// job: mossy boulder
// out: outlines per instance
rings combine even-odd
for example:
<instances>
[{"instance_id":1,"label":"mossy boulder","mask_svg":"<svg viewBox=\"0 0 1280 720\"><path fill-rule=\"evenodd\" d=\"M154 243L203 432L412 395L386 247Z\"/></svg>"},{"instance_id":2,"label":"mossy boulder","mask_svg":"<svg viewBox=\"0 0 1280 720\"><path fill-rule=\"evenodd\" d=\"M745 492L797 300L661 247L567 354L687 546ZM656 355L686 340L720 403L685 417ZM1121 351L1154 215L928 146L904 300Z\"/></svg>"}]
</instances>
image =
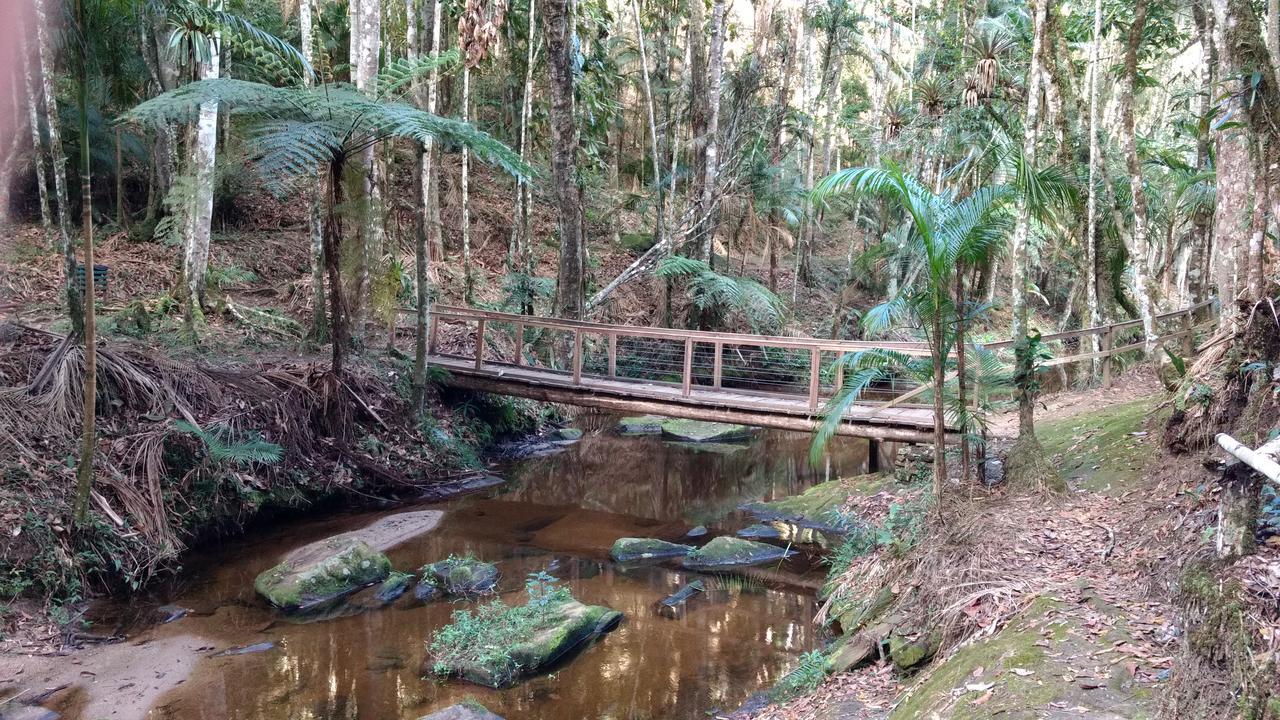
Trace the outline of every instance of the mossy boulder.
<instances>
[{"instance_id":1,"label":"mossy boulder","mask_svg":"<svg viewBox=\"0 0 1280 720\"><path fill-rule=\"evenodd\" d=\"M491 712L481 704L472 700L451 706L422 717L418 720L503 720L503 718Z\"/></svg>"},{"instance_id":2,"label":"mossy boulder","mask_svg":"<svg viewBox=\"0 0 1280 720\"><path fill-rule=\"evenodd\" d=\"M636 232L634 233L622 233L618 236L622 246L633 253L641 254L652 248L656 241L654 233Z\"/></svg>"},{"instance_id":3,"label":"mossy boulder","mask_svg":"<svg viewBox=\"0 0 1280 720\"><path fill-rule=\"evenodd\" d=\"M365 586L385 580L391 572L391 563L384 554L374 550L363 540L352 537L337 537L311 544L287 556L283 562L259 575L255 581L255 590L275 606L288 611L306 610L322 606L337 600Z\"/></svg>"},{"instance_id":4,"label":"mossy boulder","mask_svg":"<svg viewBox=\"0 0 1280 720\"><path fill-rule=\"evenodd\" d=\"M697 570L758 565L770 562L779 561L796 554L794 551L772 545L734 537L720 536L685 557L683 563L689 569Z\"/></svg>"},{"instance_id":5,"label":"mossy boulder","mask_svg":"<svg viewBox=\"0 0 1280 720\"><path fill-rule=\"evenodd\" d=\"M420 572L421 581L419 587L428 586L436 588L445 595L456 597L473 597L493 593L500 575L496 566L470 557L461 558L451 557L445 560L423 566ZM420 600L431 599L427 597L419 597Z\"/></svg>"},{"instance_id":6,"label":"mossy boulder","mask_svg":"<svg viewBox=\"0 0 1280 720\"><path fill-rule=\"evenodd\" d=\"M515 642L504 654L490 653L482 660L461 660L451 666L437 667L436 671L492 688L504 688L543 673L559 662L580 651L597 638L615 629L623 618L622 613L603 606L591 606L569 599L550 609L548 617L528 640Z\"/></svg>"},{"instance_id":7,"label":"mossy boulder","mask_svg":"<svg viewBox=\"0 0 1280 720\"><path fill-rule=\"evenodd\" d=\"M392 572L383 582L374 596L379 603L388 604L395 601L407 591L413 579L412 575L400 572Z\"/></svg>"},{"instance_id":8,"label":"mossy boulder","mask_svg":"<svg viewBox=\"0 0 1280 720\"><path fill-rule=\"evenodd\" d=\"M658 434L662 433L662 423L667 419L660 416L650 415L622 417L619 421L617 427L620 433L624 435L635 435Z\"/></svg>"},{"instance_id":9,"label":"mossy boulder","mask_svg":"<svg viewBox=\"0 0 1280 720\"><path fill-rule=\"evenodd\" d=\"M650 538L619 538L612 547L610 554L615 561L623 563L664 559L686 556L695 549L691 546L679 544Z\"/></svg>"},{"instance_id":10,"label":"mossy boulder","mask_svg":"<svg viewBox=\"0 0 1280 720\"><path fill-rule=\"evenodd\" d=\"M905 632L901 630L895 630L888 638L889 655L893 663L898 670L906 670L917 667L932 657L938 651L940 643L936 633L926 631L920 632Z\"/></svg>"},{"instance_id":11,"label":"mossy boulder","mask_svg":"<svg viewBox=\"0 0 1280 720\"><path fill-rule=\"evenodd\" d=\"M752 428L744 425L728 424L685 419L664 419L661 424L661 431L664 437L685 442L702 443L720 443L749 440L752 433Z\"/></svg>"},{"instance_id":12,"label":"mossy boulder","mask_svg":"<svg viewBox=\"0 0 1280 720\"><path fill-rule=\"evenodd\" d=\"M801 494L764 502L754 502L741 505L739 509L752 515L758 520L782 522L805 528L832 533L846 532L848 524L841 511L850 497L859 494L871 494L884 488L889 479L883 475L866 475L853 478L832 480L813 486Z\"/></svg>"},{"instance_id":13,"label":"mossy boulder","mask_svg":"<svg viewBox=\"0 0 1280 720\"><path fill-rule=\"evenodd\" d=\"M583 430L576 428L559 428L551 431L548 435L549 439L559 442L573 442L579 440L583 437Z\"/></svg>"}]
</instances>

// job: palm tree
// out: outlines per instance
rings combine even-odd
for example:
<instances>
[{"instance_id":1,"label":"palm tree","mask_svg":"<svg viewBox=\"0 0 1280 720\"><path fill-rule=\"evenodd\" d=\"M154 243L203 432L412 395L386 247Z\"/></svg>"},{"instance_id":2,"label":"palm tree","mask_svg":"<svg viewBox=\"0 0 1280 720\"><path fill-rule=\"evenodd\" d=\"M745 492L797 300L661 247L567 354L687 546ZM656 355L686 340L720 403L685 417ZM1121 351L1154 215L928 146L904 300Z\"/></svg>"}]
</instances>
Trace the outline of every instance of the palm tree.
<instances>
[{"instance_id":1,"label":"palm tree","mask_svg":"<svg viewBox=\"0 0 1280 720\"><path fill-rule=\"evenodd\" d=\"M947 473L945 457L946 418L959 416L964 409L946 408L947 359L956 343L957 305L953 292L958 268L981 261L1004 237L1008 218L998 211L1014 191L1006 186L983 186L961 200L946 194L935 194L888 160L883 168L858 167L840 171L821 181L814 190L817 200L852 189L855 193L881 197L897 204L907 217L907 250L922 266L921 282L905 286L892 298L868 311L862 320L868 332L879 333L896 324L922 328L930 348L930 362L926 367L919 360L893 351L873 350L847 355L838 360L846 367L844 384L824 409L824 421L814 439L813 450L817 457L835 432L846 411L871 384L894 373L904 373L932 383L934 414L934 495L940 498ZM961 426L969 424L968 418L961 418Z\"/></svg>"},{"instance_id":2,"label":"palm tree","mask_svg":"<svg viewBox=\"0 0 1280 720\"><path fill-rule=\"evenodd\" d=\"M374 83L379 95L371 97L346 84L324 84L308 87L279 88L260 83L226 78L196 81L143 102L127 113L124 120L157 125L191 120L202 103L216 101L244 119L232 126L247 134L256 151L252 161L269 189L282 195L307 183L323 172L328 190L324 202L324 258L328 277L333 374L341 376L350 339L349 308L340 273L344 233L342 211L348 183L363 183L363 177L348 177L349 162L360 159L365 150L381 142L401 139L422 143L430 139L465 146L482 161L489 162L518 177L527 177L530 169L509 147L463 121L440 117L392 99L407 87L414 77L439 63L456 61L456 53L434 58L389 63Z\"/></svg>"}]
</instances>

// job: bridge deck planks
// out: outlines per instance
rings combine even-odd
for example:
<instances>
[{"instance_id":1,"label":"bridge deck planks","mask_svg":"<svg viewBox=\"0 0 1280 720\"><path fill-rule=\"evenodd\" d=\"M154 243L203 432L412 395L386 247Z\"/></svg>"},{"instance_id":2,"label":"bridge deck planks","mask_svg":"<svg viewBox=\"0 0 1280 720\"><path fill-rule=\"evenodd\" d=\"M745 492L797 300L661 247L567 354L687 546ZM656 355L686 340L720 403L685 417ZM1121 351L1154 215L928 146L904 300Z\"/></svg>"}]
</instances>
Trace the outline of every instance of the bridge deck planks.
<instances>
[{"instance_id":1,"label":"bridge deck planks","mask_svg":"<svg viewBox=\"0 0 1280 720\"><path fill-rule=\"evenodd\" d=\"M472 358L438 355L431 355L428 361L455 374L487 378L537 387L545 387L591 394L604 394L622 398L640 398L677 406L696 406L733 409L761 414L762 424L767 425L768 415L812 418L815 414L809 410L807 398L738 389L718 389L694 384L688 397L684 395L679 385L633 379L613 379L585 375L575 384L572 375L551 370L487 362L478 370ZM857 424L893 426L924 430L933 429L932 407L897 407L877 410L875 404L857 404L845 415L846 421Z\"/></svg>"}]
</instances>

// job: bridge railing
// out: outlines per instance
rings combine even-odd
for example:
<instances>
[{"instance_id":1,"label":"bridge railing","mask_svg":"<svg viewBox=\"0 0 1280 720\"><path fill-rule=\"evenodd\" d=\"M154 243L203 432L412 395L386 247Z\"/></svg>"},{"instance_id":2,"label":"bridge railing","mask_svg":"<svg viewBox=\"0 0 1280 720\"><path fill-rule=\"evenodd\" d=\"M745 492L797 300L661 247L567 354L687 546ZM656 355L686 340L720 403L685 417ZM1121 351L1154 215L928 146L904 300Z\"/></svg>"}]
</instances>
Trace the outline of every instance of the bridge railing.
<instances>
[{"instance_id":1,"label":"bridge railing","mask_svg":"<svg viewBox=\"0 0 1280 720\"><path fill-rule=\"evenodd\" d=\"M440 304L432 308L429 341L430 354L473 360L477 370L489 365L531 368L569 376L576 385L584 378L599 382L626 381L678 386L686 397L698 390L735 392L767 398L772 395L805 398L813 411L843 384L842 369L835 361L842 355L868 349L892 349L907 355L927 357L930 352L925 342L847 341L625 326L494 312ZM871 389L870 398L888 399L916 388L915 384L896 378Z\"/></svg>"}]
</instances>

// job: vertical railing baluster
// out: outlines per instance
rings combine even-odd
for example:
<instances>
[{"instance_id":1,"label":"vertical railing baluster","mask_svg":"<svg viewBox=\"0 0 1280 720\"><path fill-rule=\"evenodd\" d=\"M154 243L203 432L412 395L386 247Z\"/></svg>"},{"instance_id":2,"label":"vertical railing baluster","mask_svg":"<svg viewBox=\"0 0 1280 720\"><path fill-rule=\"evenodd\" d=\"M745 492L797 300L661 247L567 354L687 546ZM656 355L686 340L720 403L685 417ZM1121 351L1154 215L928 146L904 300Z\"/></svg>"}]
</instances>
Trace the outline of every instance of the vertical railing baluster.
<instances>
[{"instance_id":1,"label":"vertical railing baluster","mask_svg":"<svg viewBox=\"0 0 1280 720\"><path fill-rule=\"evenodd\" d=\"M519 322L515 324L515 364L518 368L523 365L523 346L524 324Z\"/></svg>"},{"instance_id":2,"label":"vertical railing baluster","mask_svg":"<svg viewBox=\"0 0 1280 720\"><path fill-rule=\"evenodd\" d=\"M477 329L475 347L474 366L477 371L482 368L485 339L486 318L479 318L477 325Z\"/></svg>"},{"instance_id":3,"label":"vertical railing baluster","mask_svg":"<svg viewBox=\"0 0 1280 720\"><path fill-rule=\"evenodd\" d=\"M820 374L820 349L817 347L812 347L810 351L810 370L809 393L809 410L816 411L818 407Z\"/></svg>"},{"instance_id":4,"label":"vertical railing baluster","mask_svg":"<svg viewBox=\"0 0 1280 720\"><path fill-rule=\"evenodd\" d=\"M1112 362L1112 350L1114 346L1114 325L1108 325L1105 330L1103 336L1103 350L1104 354L1102 363L1103 377L1103 388L1111 388Z\"/></svg>"},{"instance_id":5,"label":"vertical railing baluster","mask_svg":"<svg viewBox=\"0 0 1280 720\"><path fill-rule=\"evenodd\" d=\"M608 332L608 376L613 379L617 374L617 334L612 330Z\"/></svg>"},{"instance_id":6,"label":"vertical railing baluster","mask_svg":"<svg viewBox=\"0 0 1280 720\"><path fill-rule=\"evenodd\" d=\"M686 337L684 345L684 352L682 382L682 395L686 397L691 396L692 380L692 367L693 341L692 337Z\"/></svg>"},{"instance_id":7,"label":"vertical railing baluster","mask_svg":"<svg viewBox=\"0 0 1280 720\"><path fill-rule=\"evenodd\" d=\"M715 354L713 366L713 387L719 390L722 386L723 352L723 342L718 340L714 344L714 350Z\"/></svg>"},{"instance_id":8,"label":"vertical railing baluster","mask_svg":"<svg viewBox=\"0 0 1280 720\"><path fill-rule=\"evenodd\" d=\"M572 376L574 385L581 384L583 342L581 329L575 327L574 334L573 369Z\"/></svg>"}]
</instances>

